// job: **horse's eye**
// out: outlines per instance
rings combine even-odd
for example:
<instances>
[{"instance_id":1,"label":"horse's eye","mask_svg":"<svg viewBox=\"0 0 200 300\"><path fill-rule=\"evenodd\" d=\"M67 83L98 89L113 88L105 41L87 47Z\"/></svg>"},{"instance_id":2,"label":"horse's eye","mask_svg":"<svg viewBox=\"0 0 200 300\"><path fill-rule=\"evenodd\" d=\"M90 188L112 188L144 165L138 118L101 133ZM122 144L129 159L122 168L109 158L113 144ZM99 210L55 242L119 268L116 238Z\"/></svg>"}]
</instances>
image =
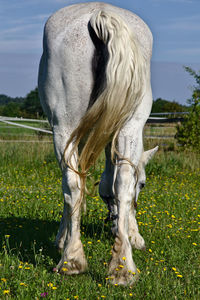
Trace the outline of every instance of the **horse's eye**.
<instances>
[{"instance_id":1,"label":"horse's eye","mask_svg":"<svg viewBox=\"0 0 200 300\"><path fill-rule=\"evenodd\" d=\"M144 188L145 186L145 182L140 182L139 185L140 190Z\"/></svg>"}]
</instances>

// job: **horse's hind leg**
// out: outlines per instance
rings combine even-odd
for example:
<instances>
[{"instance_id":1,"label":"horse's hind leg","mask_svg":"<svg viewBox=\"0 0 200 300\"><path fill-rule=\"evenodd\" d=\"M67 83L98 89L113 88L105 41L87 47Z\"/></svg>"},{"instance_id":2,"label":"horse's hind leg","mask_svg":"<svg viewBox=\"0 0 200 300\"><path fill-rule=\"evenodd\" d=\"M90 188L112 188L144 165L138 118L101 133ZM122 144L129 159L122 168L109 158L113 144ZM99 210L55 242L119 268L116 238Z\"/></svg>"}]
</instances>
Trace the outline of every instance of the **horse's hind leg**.
<instances>
[{"instance_id":1,"label":"horse's hind leg","mask_svg":"<svg viewBox=\"0 0 200 300\"><path fill-rule=\"evenodd\" d=\"M58 272L68 274L76 274L84 272L87 268L87 264L86 259L84 253L83 246L80 239L80 205L75 206L79 201L81 196L80 187L80 179L79 175L67 167L62 167L63 178L62 179L62 186L64 198L64 211L56 241L59 248L63 248L63 253L60 261L56 268ZM54 140L56 155L61 164L62 154L64 150L60 145L61 145L60 141L66 141L66 137L61 136L60 132L56 135L54 132ZM76 162L76 156L74 153L73 158L74 165ZM69 156L70 147L65 157L66 159L68 154Z\"/></svg>"},{"instance_id":2,"label":"horse's hind leg","mask_svg":"<svg viewBox=\"0 0 200 300\"><path fill-rule=\"evenodd\" d=\"M121 153L121 156L129 159L132 163L129 162L125 159L120 159L117 163L115 167L116 169L115 173L116 173L114 184L114 188L115 198L117 203L118 209L118 229L115 240L112 253L112 258L109 267L109 274L112 279L112 283L124 285L133 283L137 278L138 276L136 267L132 257L132 247L129 238L129 217L132 206L133 200L135 196L135 187L136 181L135 168L138 164L140 159L143 148L142 139L142 126L136 122L135 124L135 130L137 134L133 133L132 137L127 135L120 134L118 141L119 153Z\"/></svg>"},{"instance_id":3,"label":"horse's hind leg","mask_svg":"<svg viewBox=\"0 0 200 300\"><path fill-rule=\"evenodd\" d=\"M66 223L65 241L64 245L63 254L59 263L57 266L57 270L61 273L72 274L76 274L84 272L87 268L87 264L86 259L84 253L83 246L80 239L80 208L79 204L76 208L76 205L79 201L81 196L80 191L80 179L78 175L68 168L63 171L63 181L62 185L63 187L64 201L65 207L63 216L66 220L62 223Z\"/></svg>"},{"instance_id":4,"label":"horse's hind leg","mask_svg":"<svg viewBox=\"0 0 200 300\"><path fill-rule=\"evenodd\" d=\"M131 207L133 196L134 190L133 188L135 183L134 172L133 168L125 162L120 166L115 166L118 168L116 177L115 182L115 196L117 201L118 207L118 230L116 236L115 241L112 252L112 258L109 267L109 274L111 278L113 284L119 284L124 285L133 283L136 280L137 276L136 277L137 270L132 258L132 247L129 240L129 214Z\"/></svg>"}]
</instances>

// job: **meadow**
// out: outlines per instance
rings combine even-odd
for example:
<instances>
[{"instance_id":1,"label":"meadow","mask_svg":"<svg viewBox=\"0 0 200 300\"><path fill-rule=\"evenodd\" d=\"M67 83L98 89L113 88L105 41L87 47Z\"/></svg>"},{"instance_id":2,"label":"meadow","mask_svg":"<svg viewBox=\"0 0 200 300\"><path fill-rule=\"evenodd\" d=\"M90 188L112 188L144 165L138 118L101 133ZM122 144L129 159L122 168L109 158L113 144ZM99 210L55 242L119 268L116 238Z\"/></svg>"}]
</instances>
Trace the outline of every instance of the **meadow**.
<instances>
[{"instance_id":1,"label":"meadow","mask_svg":"<svg viewBox=\"0 0 200 300\"><path fill-rule=\"evenodd\" d=\"M147 176L146 186L140 194L137 212L137 218L140 231L146 242L146 251L133 250L133 257L141 277L135 285L128 287L114 286L110 285L107 273L112 247L114 241L110 229L110 225L104 222L107 215L107 210L96 189L93 196L87 196L87 212L82 215L81 232L85 251L89 267L85 274L66 277L51 272L61 258L54 246L54 242L62 212L63 204L61 185L61 174L56 161L53 150L53 144L45 141L51 139L45 136L44 142L38 142L35 134L35 143L0 141L0 240L1 244L0 257L0 299L7 299L123 299L167 299L200 299L199 279L199 236L200 160L198 156L189 152L180 152L176 145L158 140L145 140L145 150L159 144L160 150L146 168ZM88 180L88 185L91 189L96 181L98 182L104 167L104 155L101 156L95 170L91 170Z\"/></svg>"}]
</instances>

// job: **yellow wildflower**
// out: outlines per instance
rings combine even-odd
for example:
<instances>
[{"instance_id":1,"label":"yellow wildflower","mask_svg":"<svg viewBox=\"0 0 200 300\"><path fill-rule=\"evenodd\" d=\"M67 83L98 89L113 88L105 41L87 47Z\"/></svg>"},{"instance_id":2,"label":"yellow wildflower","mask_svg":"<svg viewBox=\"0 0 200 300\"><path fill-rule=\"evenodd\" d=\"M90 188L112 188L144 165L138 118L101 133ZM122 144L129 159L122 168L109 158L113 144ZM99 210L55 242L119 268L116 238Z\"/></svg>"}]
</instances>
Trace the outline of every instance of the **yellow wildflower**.
<instances>
[{"instance_id":1,"label":"yellow wildflower","mask_svg":"<svg viewBox=\"0 0 200 300\"><path fill-rule=\"evenodd\" d=\"M4 289L3 294L9 294L11 292L9 290L5 290Z\"/></svg>"},{"instance_id":2,"label":"yellow wildflower","mask_svg":"<svg viewBox=\"0 0 200 300\"><path fill-rule=\"evenodd\" d=\"M62 268L63 273L64 272L68 271L68 269L66 268Z\"/></svg>"},{"instance_id":3,"label":"yellow wildflower","mask_svg":"<svg viewBox=\"0 0 200 300\"><path fill-rule=\"evenodd\" d=\"M126 258L127 257L122 257L122 261L123 259L125 262Z\"/></svg>"},{"instance_id":4,"label":"yellow wildflower","mask_svg":"<svg viewBox=\"0 0 200 300\"><path fill-rule=\"evenodd\" d=\"M49 287L53 287L53 284L51 282L46 285Z\"/></svg>"}]
</instances>

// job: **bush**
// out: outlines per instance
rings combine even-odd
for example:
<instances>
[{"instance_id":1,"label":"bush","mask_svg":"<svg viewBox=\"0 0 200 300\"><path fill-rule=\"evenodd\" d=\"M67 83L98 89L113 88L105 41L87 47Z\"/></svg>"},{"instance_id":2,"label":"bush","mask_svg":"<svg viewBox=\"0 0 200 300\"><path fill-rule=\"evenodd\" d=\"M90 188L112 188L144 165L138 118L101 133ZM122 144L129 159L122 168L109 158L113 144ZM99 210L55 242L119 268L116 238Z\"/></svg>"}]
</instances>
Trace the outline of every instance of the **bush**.
<instances>
[{"instance_id":1,"label":"bush","mask_svg":"<svg viewBox=\"0 0 200 300\"><path fill-rule=\"evenodd\" d=\"M176 140L184 147L187 148L192 148L195 152L200 152L200 70L198 75L195 71L188 67L185 67L186 71L190 73L195 79L197 83L197 85L193 90L192 98L188 100L188 102L191 106L191 108L188 115L185 116L184 119L183 123L178 125L177 128Z\"/></svg>"}]
</instances>

